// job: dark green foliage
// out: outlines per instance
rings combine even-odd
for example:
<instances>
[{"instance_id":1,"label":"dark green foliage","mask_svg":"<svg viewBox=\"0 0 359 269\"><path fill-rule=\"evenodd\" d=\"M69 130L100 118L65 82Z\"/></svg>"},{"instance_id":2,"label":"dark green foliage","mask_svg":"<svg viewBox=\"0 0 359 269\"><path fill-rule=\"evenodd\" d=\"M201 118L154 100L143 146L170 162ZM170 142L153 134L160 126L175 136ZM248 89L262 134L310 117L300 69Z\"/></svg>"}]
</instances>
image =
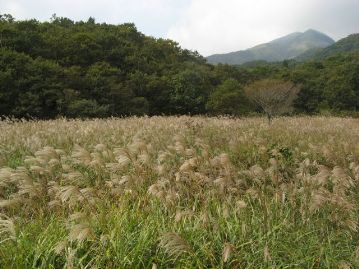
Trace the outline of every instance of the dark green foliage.
<instances>
[{"instance_id":1,"label":"dark green foliage","mask_svg":"<svg viewBox=\"0 0 359 269\"><path fill-rule=\"evenodd\" d=\"M100 117L108 115L108 106L102 106L97 103L96 100L82 99L78 99L80 100L74 100L76 101L70 103L68 107L67 114L70 116L77 117L93 117L98 116Z\"/></svg>"},{"instance_id":2,"label":"dark green foliage","mask_svg":"<svg viewBox=\"0 0 359 269\"><path fill-rule=\"evenodd\" d=\"M359 53L351 53L349 54L344 54L331 57L321 61L316 61L300 64L292 72L291 77L294 82L302 85L302 89L296 102L297 111L313 113L323 110L329 110L334 112L345 111L355 111L359 109L359 86L358 82L359 62Z\"/></svg>"},{"instance_id":3,"label":"dark green foliage","mask_svg":"<svg viewBox=\"0 0 359 269\"><path fill-rule=\"evenodd\" d=\"M182 49L174 41L147 37L137 31L134 24L113 25L97 24L92 17L86 22L77 22L53 15L50 22L41 23L35 20L16 21L9 15L0 15L0 115L22 117L53 118L57 116L78 117L96 117L159 114L205 113L205 102L212 87L211 76L212 67L206 64L204 58L197 53Z\"/></svg>"},{"instance_id":4,"label":"dark green foliage","mask_svg":"<svg viewBox=\"0 0 359 269\"><path fill-rule=\"evenodd\" d=\"M211 113L216 114L242 115L247 113L250 109L249 102L246 97L242 87L237 80L233 79L227 79L215 89L211 95L207 104L207 108Z\"/></svg>"}]
</instances>

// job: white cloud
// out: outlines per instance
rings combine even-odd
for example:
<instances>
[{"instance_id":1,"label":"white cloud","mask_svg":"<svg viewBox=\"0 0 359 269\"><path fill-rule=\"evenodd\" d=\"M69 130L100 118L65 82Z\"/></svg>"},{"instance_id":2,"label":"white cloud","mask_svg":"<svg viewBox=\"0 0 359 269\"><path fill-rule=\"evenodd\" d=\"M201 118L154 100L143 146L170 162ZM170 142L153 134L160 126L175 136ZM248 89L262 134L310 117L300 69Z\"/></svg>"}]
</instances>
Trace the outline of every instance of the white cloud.
<instances>
[{"instance_id":1,"label":"white cloud","mask_svg":"<svg viewBox=\"0 0 359 269\"><path fill-rule=\"evenodd\" d=\"M134 22L138 28L146 34L158 37L164 37L168 30L168 28L176 22L190 0L181 0L183 1L172 0L82 0L0 0L0 13L9 13L18 19L26 19L35 18L42 21L50 19L51 15L55 13L59 16L67 17L74 20L87 20L90 16L95 17L97 21L111 23L115 24L127 22Z\"/></svg>"},{"instance_id":2,"label":"white cloud","mask_svg":"<svg viewBox=\"0 0 359 269\"><path fill-rule=\"evenodd\" d=\"M359 0L353 0L242 0L192 0L191 4L182 19L169 29L168 37L177 41L184 47L197 50L204 55L234 51L251 47L258 44L263 43L295 31L303 31L309 28L313 28L324 32L336 38L342 37L359 30L359 17L356 13L359 9Z\"/></svg>"}]
</instances>

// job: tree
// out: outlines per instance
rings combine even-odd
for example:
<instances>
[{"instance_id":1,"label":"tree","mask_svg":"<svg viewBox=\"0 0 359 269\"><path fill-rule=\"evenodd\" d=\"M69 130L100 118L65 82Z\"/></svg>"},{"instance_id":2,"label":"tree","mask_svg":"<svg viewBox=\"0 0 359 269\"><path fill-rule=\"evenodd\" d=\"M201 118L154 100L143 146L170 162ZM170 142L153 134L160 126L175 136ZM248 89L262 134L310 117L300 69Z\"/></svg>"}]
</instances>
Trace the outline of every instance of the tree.
<instances>
[{"instance_id":1,"label":"tree","mask_svg":"<svg viewBox=\"0 0 359 269\"><path fill-rule=\"evenodd\" d=\"M227 79L214 90L210 96L208 101L206 107L209 111L215 114L223 114L238 115L242 115L249 111L249 103L247 98L244 93L243 88L237 80L233 79Z\"/></svg>"},{"instance_id":2,"label":"tree","mask_svg":"<svg viewBox=\"0 0 359 269\"><path fill-rule=\"evenodd\" d=\"M172 77L171 85L170 102L172 109L172 114L184 114L188 113L195 114L205 114L205 105L207 101L207 96L210 89L210 84L208 80L208 77L205 71L199 68L195 70L192 66L192 69L185 69L184 71L180 72Z\"/></svg>"},{"instance_id":3,"label":"tree","mask_svg":"<svg viewBox=\"0 0 359 269\"><path fill-rule=\"evenodd\" d=\"M251 84L245 88L245 92L247 96L251 101L262 109L267 116L269 125L271 123L272 119L275 115L279 115L291 112L293 108L293 102L297 96L300 88L296 86L291 82L274 79L264 79L255 82Z\"/></svg>"}]
</instances>

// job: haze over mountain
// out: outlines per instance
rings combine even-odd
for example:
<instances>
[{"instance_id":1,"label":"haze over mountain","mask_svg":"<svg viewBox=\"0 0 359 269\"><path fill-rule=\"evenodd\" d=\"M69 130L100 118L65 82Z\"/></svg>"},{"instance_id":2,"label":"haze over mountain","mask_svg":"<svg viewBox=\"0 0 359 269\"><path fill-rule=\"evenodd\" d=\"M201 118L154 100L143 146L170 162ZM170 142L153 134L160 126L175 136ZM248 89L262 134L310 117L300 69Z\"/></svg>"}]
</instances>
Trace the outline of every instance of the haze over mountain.
<instances>
[{"instance_id":1,"label":"haze over mountain","mask_svg":"<svg viewBox=\"0 0 359 269\"><path fill-rule=\"evenodd\" d=\"M316 49L325 48L335 43L335 41L330 37L318 31L310 29L303 33L297 32L288 35L274 40L270 42L256 46L247 50L240 51L223 54L217 54L207 57L208 62L214 64L223 63L239 65L247 62L263 60L269 62L282 61L286 59L293 59L310 50Z\"/></svg>"},{"instance_id":2,"label":"haze over mountain","mask_svg":"<svg viewBox=\"0 0 359 269\"><path fill-rule=\"evenodd\" d=\"M359 51L359 35L357 32L356 34L352 34L345 38L341 39L332 45L325 48L320 48L312 49L307 51L295 58L295 59L299 61L314 60L319 60L324 59L333 55L340 53L344 53L348 52Z\"/></svg>"}]
</instances>

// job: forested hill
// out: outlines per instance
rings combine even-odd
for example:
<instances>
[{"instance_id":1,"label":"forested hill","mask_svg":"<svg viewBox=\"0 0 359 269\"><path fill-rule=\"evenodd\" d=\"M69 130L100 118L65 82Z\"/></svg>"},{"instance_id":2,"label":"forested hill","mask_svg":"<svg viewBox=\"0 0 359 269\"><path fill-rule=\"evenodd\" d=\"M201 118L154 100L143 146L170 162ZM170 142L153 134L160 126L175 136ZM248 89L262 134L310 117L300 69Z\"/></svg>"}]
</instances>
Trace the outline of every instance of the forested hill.
<instances>
[{"instance_id":1,"label":"forested hill","mask_svg":"<svg viewBox=\"0 0 359 269\"><path fill-rule=\"evenodd\" d=\"M140 114L185 113L191 108L196 113L204 113L204 92L210 88L204 74L211 68L205 64L205 59L195 52L182 49L173 41L148 37L139 32L133 24L112 25L106 24L96 24L92 18L85 22L74 22L66 18L53 17L50 22L41 23L35 20L16 21L10 16L2 16L0 26L1 53L0 58L0 115L14 115L18 117L29 115L36 117L53 117L57 115L74 116L113 116ZM181 92L191 87L191 83L196 84L197 90L189 100L181 100Z\"/></svg>"},{"instance_id":2,"label":"forested hill","mask_svg":"<svg viewBox=\"0 0 359 269\"><path fill-rule=\"evenodd\" d=\"M133 24L112 25L96 23L92 17L86 21L75 22L69 19L55 16L48 22L41 22L34 20L18 21L9 15L1 15L0 20L0 116L33 117L46 119L60 116L73 117L96 117L142 115L205 114L217 115L221 114L242 115L253 112L259 112L258 108L249 103L244 94L243 88L251 82L264 78L274 78L293 81L302 88L295 105L295 111L302 113L317 113L323 111L357 111L359 107L359 57L358 53L342 54L326 59L305 63L298 63L294 61L258 65L251 67L239 67L227 65L210 65L200 54L181 48L176 42L146 36L139 32Z\"/></svg>"}]
</instances>

